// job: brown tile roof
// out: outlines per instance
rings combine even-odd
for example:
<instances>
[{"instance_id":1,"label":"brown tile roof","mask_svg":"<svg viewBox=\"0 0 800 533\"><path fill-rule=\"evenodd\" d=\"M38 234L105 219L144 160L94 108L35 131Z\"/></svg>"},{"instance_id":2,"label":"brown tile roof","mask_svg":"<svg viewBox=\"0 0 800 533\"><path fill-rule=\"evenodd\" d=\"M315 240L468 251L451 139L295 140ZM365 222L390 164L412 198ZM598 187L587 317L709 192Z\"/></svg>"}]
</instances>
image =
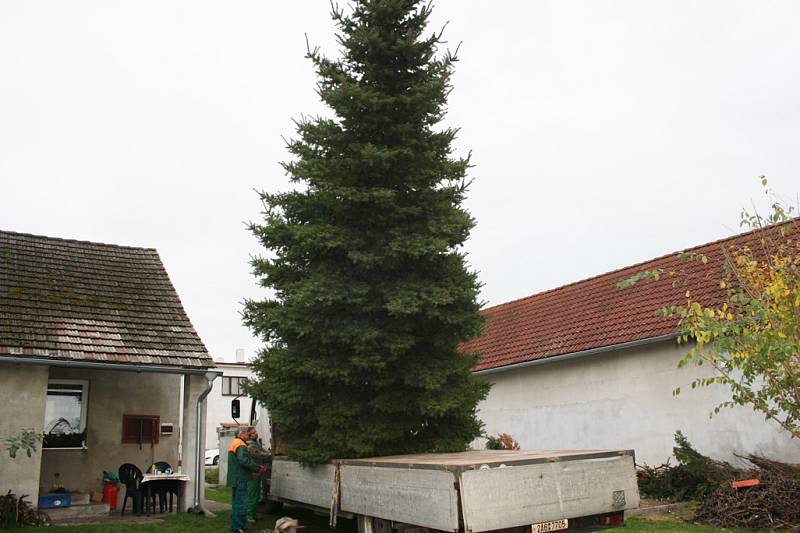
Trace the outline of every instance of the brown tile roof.
<instances>
[{"instance_id":1,"label":"brown tile roof","mask_svg":"<svg viewBox=\"0 0 800 533\"><path fill-rule=\"evenodd\" d=\"M130 364L147 364L196 368L213 367L214 363L189 320L162 264L156 250L61 239L0 231L0 356L20 356Z\"/></svg>"},{"instance_id":2,"label":"brown tile roof","mask_svg":"<svg viewBox=\"0 0 800 533\"><path fill-rule=\"evenodd\" d=\"M658 308L685 302L685 292L688 287L694 297L709 304L720 302L725 295L719 285L725 251L732 245L741 246L749 243L754 250L759 237L753 232L749 232L693 248L685 252L707 255L708 263L704 265L696 261L681 261L675 253L486 309L482 312L487 319L483 334L461 345L461 351L480 353L480 359L473 371L485 370L634 341L664 336L675 332L678 320L655 316ZM663 278L659 281L642 281L624 290L617 289L617 283L639 272L659 268L669 271L683 271L688 275L689 285L673 287L674 278ZM795 219L787 223L800 230L800 221Z\"/></svg>"}]
</instances>

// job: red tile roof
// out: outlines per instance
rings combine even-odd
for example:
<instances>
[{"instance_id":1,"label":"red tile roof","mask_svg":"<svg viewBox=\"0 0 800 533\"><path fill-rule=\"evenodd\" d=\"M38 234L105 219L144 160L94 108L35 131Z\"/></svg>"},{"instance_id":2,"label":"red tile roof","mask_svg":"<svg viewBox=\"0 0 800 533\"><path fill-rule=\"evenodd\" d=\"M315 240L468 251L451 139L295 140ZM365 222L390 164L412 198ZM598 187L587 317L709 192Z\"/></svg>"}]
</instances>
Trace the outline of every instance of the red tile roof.
<instances>
[{"instance_id":1,"label":"red tile roof","mask_svg":"<svg viewBox=\"0 0 800 533\"><path fill-rule=\"evenodd\" d=\"M760 239L756 232L749 232L693 248L685 252L707 255L708 264L692 261L681 261L675 253L486 309L482 313L487 318L483 334L461 345L460 350L480 354L480 359L473 370L478 371L499 368L509 365L663 336L675 333L678 319L658 317L655 313L658 308L685 302L685 291L689 287L694 298L708 304L720 302L725 292L719 287L725 250L732 246L753 245ZM674 278L663 278L659 281L642 281L626 289L619 289L616 284L642 270L682 271L688 275L689 285L673 287ZM800 230L800 221L795 219L787 223Z\"/></svg>"},{"instance_id":2,"label":"red tile roof","mask_svg":"<svg viewBox=\"0 0 800 533\"><path fill-rule=\"evenodd\" d=\"M193 327L155 250L61 239L0 231L0 357L13 356L198 368L213 367L214 363Z\"/></svg>"}]
</instances>

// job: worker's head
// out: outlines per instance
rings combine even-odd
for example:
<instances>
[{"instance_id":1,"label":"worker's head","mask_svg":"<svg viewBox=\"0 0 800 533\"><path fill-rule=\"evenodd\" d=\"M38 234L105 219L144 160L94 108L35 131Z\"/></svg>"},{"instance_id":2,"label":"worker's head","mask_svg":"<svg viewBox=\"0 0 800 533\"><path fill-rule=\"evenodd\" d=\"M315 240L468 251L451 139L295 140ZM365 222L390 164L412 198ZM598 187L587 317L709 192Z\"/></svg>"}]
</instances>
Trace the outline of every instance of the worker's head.
<instances>
[{"instance_id":1,"label":"worker's head","mask_svg":"<svg viewBox=\"0 0 800 533\"><path fill-rule=\"evenodd\" d=\"M251 438L250 435L256 430L251 426L243 426L238 429L236 436L243 440L247 440Z\"/></svg>"}]
</instances>

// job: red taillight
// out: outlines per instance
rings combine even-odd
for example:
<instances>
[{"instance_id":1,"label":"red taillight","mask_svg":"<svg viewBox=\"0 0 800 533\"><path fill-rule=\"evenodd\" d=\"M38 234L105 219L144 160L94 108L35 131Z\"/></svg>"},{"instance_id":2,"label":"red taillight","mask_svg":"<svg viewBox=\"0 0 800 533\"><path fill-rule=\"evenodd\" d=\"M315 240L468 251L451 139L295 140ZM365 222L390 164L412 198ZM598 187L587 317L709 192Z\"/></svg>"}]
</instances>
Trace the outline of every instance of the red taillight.
<instances>
[{"instance_id":1,"label":"red taillight","mask_svg":"<svg viewBox=\"0 0 800 533\"><path fill-rule=\"evenodd\" d=\"M624 514L620 512L606 515L601 515L599 518L599 524L605 526L616 526L624 524Z\"/></svg>"}]
</instances>

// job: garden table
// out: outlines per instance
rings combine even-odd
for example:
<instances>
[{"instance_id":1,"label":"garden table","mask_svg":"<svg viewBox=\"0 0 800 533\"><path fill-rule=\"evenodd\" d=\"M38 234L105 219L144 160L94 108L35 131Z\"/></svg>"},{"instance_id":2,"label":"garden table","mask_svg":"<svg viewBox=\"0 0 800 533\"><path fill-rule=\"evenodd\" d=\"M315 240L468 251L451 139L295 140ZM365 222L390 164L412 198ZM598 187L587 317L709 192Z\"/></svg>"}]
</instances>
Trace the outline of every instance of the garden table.
<instances>
[{"instance_id":1,"label":"garden table","mask_svg":"<svg viewBox=\"0 0 800 533\"><path fill-rule=\"evenodd\" d=\"M167 491L170 493L170 503L166 507L170 512L172 508L172 492L178 494L178 501L181 502L184 492L185 483L190 480L188 475L180 473L164 474L166 473L150 473L144 475L140 483L145 493L145 513L150 516L150 507L152 503L153 490L157 493L161 489L166 498Z\"/></svg>"}]
</instances>

